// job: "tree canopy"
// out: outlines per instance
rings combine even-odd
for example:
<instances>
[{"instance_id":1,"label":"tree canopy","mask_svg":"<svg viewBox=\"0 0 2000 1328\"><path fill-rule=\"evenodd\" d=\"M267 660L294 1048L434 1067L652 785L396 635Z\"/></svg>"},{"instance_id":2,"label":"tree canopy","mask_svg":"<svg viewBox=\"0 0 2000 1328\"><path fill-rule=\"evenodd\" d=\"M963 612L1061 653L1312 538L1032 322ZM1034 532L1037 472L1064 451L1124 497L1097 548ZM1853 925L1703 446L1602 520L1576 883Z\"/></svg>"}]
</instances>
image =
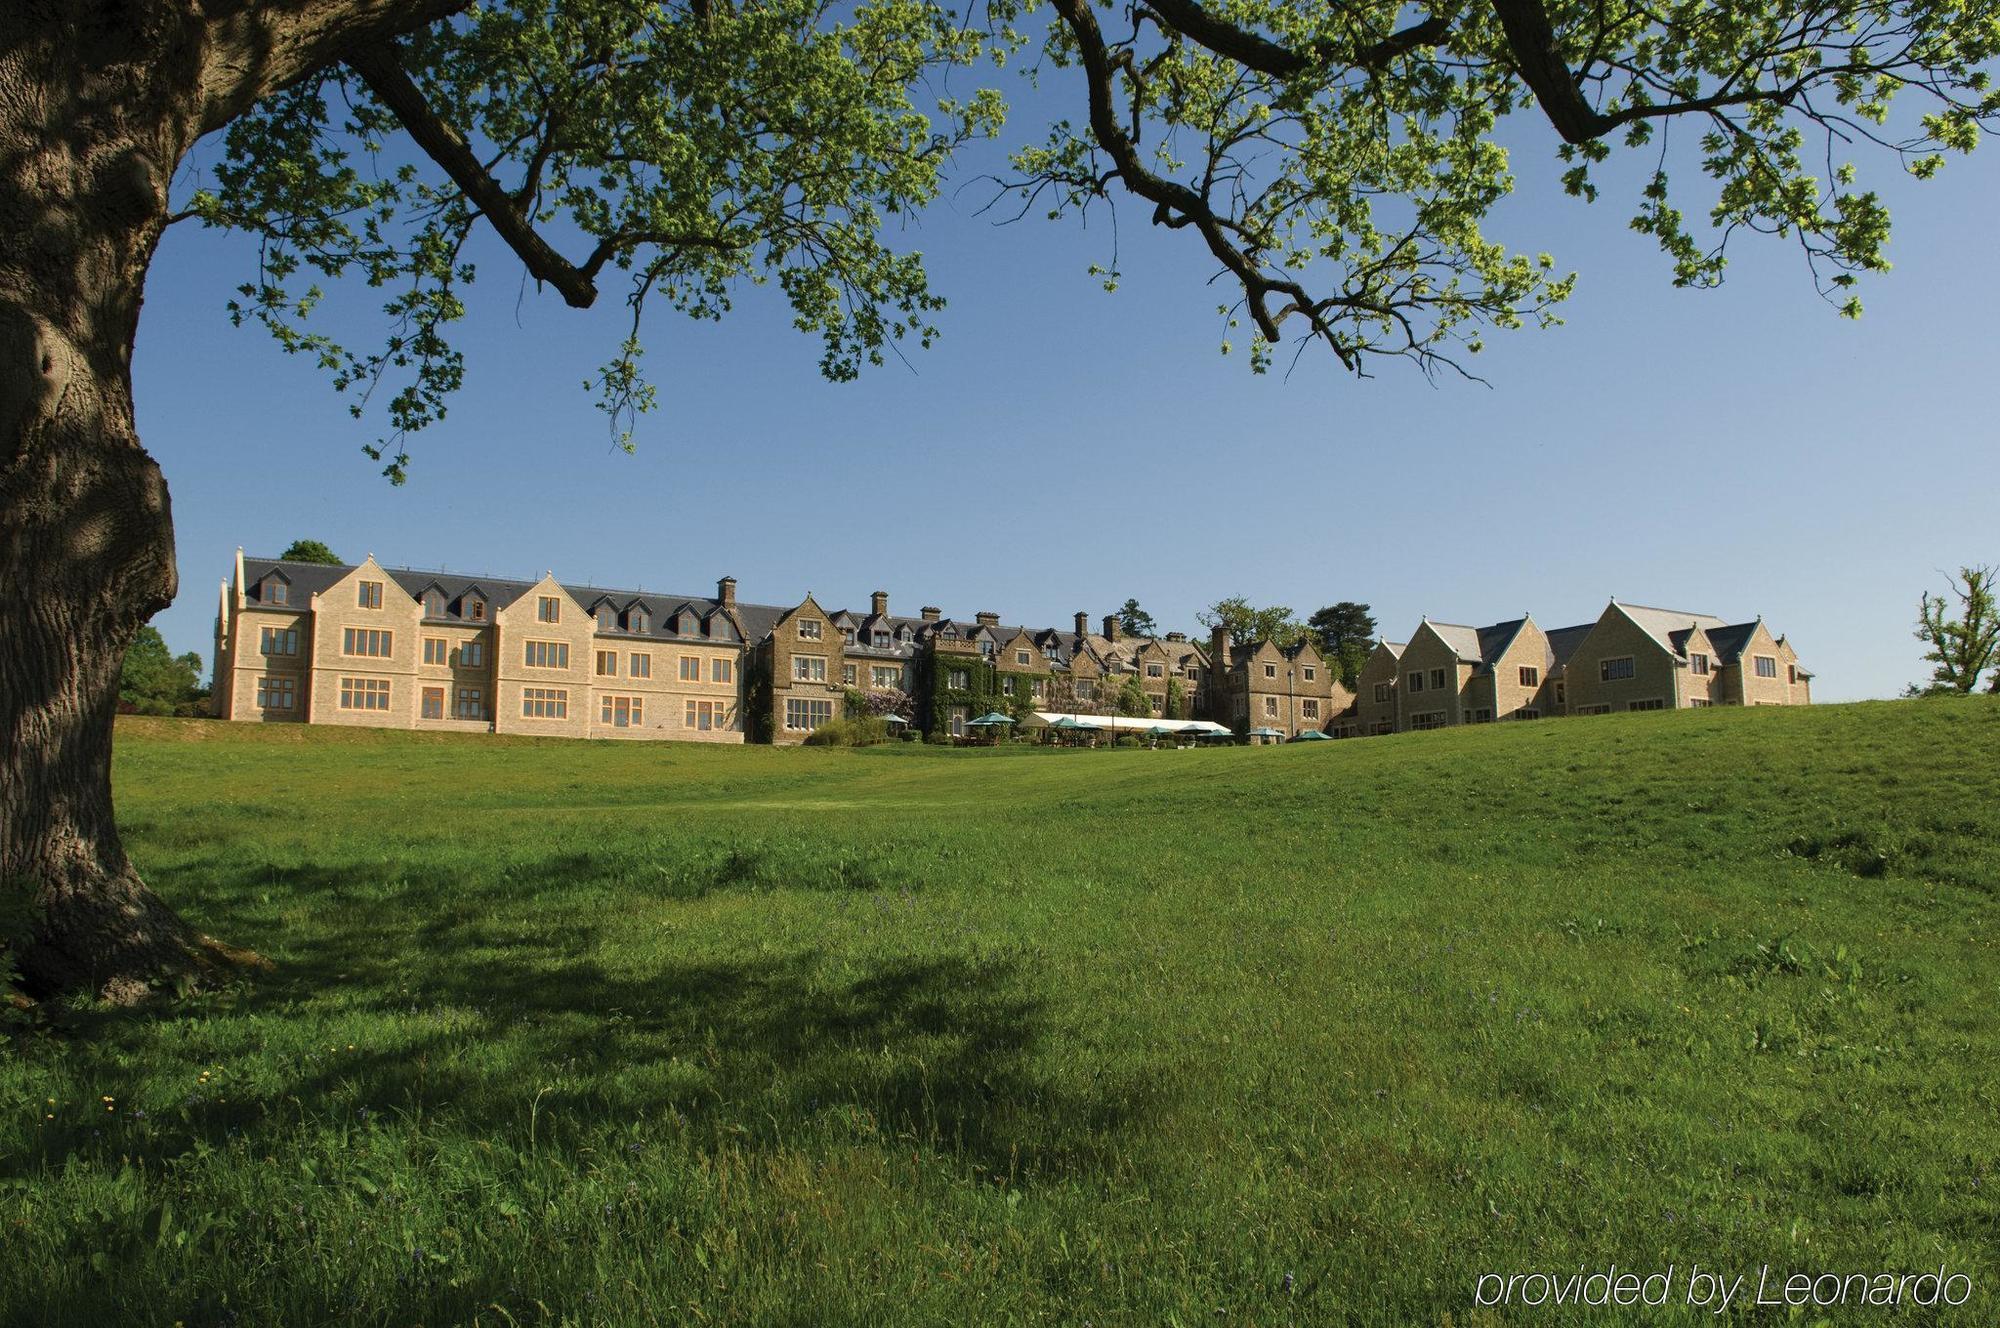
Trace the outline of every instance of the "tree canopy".
<instances>
[{"instance_id":1,"label":"tree canopy","mask_svg":"<svg viewBox=\"0 0 2000 1328\"><path fill-rule=\"evenodd\" d=\"M1349 601L1341 601L1317 610L1307 621L1307 627L1322 657L1337 668L1344 685L1351 688L1355 685L1377 630L1377 625L1368 604Z\"/></svg>"},{"instance_id":2,"label":"tree canopy","mask_svg":"<svg viewBox=\"0 0 2000 1328\"><path fill-rule=\"evenodd\" d=\"M400 479L410 433L440 418L464 371L450 334L476 270L462 255L482 217L538 280L581 307L615 277L632 320L591 386L622 440L656 395L642 373L642 314L660 302L698 319L720 318L742 283L779 286L801 330L822 339L822 373L844 380L903 339L928 344L940 306L918 255L893 248L885 227L934 200L955 150L1003 127L1002 64L1027 52L1038 80L1073 79L1078 114L1022 139L998 188L1024 212L1059 217L1130 198L1158 225L1187 232L1233 293L1220 304L1226 351L1241 339L1259 371L1290 332L1358 372L1385 356L1459 369L1492 330L1550 323L1575 281L1548 252L1516 252L1486 236L1485 221L1515 183L1499 122L1532 111L1546 121L1569 194L1595 201L1600 166L1622 148L1649 162L1629 224L1657 239L1680 286L1720 282L1734 238L1757 231L1795 243L1821 292L1854 315L1856 276L1885 269L1890 218L1863 173L1872 162L1928 179L1950 152L1970 152L2000 106L1988 76L2000 29L1990 4L1932 0L1699 0L1663 7L1585 0L1371 0L1322 6L1272 0L1049 1L870 0L868 4L498 0L432 6L440 16L341 52L230 119L211 176L180 215L256 234L259 265L230 308L324 365L339 388L386 402L386 429L369 448ZM349 274L385 290L390 334L379 348L349 349L312 327L324 280ZM366 8L369 0L319 0L319 9Z\"/></svg>"},{"instance_id":3,"label":"tree canopy","mask_svg":"<svg viewBox=\"0 0 2000 1328\"><path fill-rule=\"evenodd\" d=\"M1995 666L1989 690L2000 694L2000 603L1996 603L1996 586L2000 586L2000 569L1982 565L1961 568L1957 576L1947 578L1948 594L1923 593L1920 600L1920 615L1915 635L1927 647L1924 659L1932 665L1932 676L1926 684L1909 688L1911 695L1965 695L1975 689L1984 670Z\"/></svg>"},{"instance_id":4,"label":"tree canopy","mask_svg":"<svg viewBox=\"0 0 2000 1328\"><path fill-rule=\"evenodd\" d=\"M1240 595L1219 600L1196 616L1202 625L1210 628L1223 627L1237 644L1267 640L1280 647L1290 649L1305 635L1305 625L1298 621L1289 607L1281 606L1257 607Z\"/></svg>"},{"instance_id":5,"label":"tree canopy","mask_svg":"<svg viewBox=\"0 0 2000 1328\"><path fill-rule=\"evenodd\" d=\"M343 565L343 560L324 542L312 539L299 539L293 541L280 556L283 560L329 565Z\"/></svg>"},{"instance_id":6,"label":"tree canopy","mask_svg":"<svg viewBox=\"0 0 2000 1328\"><path fill-rule=\"evenodd\" d=\"M1123 633L1131 636L1150 637L1159 635L1159 629L1153 617L1141 607L1136 598L1128 598L1115 615Z\"/></svg>"},{"instance_id":7,"label":"tree canopy","mask_svg":"<svg viewBox=\"0 0 2000 1328\"><path fill-rule=\"evenodd\" d=\"M140 628L123 658L118 681L120 705L140 714L163 715L189 713L200 694L201 656L192 652L173 657L160 631L149 625Z\"/></svg>"}]
</instances>

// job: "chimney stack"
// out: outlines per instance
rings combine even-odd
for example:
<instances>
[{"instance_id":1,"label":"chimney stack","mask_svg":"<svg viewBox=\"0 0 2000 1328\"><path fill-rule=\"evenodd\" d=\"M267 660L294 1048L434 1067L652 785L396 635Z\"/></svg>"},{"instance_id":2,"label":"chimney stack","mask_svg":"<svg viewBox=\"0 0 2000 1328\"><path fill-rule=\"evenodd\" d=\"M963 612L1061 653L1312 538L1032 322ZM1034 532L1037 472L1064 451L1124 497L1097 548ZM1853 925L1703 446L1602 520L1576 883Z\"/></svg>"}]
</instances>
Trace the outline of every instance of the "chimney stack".
<instances>
[{"instance_id":1,"label":"chimney stack","mask_svg":"<svg viewBox=\"0 0 2000 1328\"><path fill-rule=\"evenodd\" d=\"M1178 631L1171 631L1166 634L1165 639L1170 642L1179 643L1184 643L1187 639L1186 634Z\"/></svg>"},{"instance_id":2,"label":"chimney stack","mask_svg":"<svg viewBox=\"0 0 2000 1328\"><path fill-rule=\"evenodd\" d=\"M1212 628L1210 650L1210 665L1212 669L1220 671L1230 667L1231 635L1226 627L1219 625Z\"/></svg>"},{"instance_id":3,"label":"chimney stack","mask_svg":"<svg viewBox=\"0 0 2000 1328\"><path fill-rule=\"evenodd\" d=\"M1086 612L1078 611L1074 616L1075 634L1080 637L1085 637L1089 635L1088 626L1088 616Z\"/></svg>"},{"instance_id":4,"label":"chimney stack","mask_svg":"<svg viewBox=\"0 0 2000 1328\"><path fill-rule=\"evenodd\" d=\"M1114 642L1120 639L1121 629L1118 617L1114 614L1106 614L1102 620L1103 634L1106 639Z\"/></svg>"},{"instance_id":5,"label":"chimney stack","mask_svg":"<svg viewBox=\"0 0 2000 1328\"><path fill-rule=\"evenodd\" d=\"M990 628L997 627L999 620L999 614L992 612L977 612L975 618L979 625Z\"/></svg>"},{"instance_id":6,"label":"chimney stack","mask_svg":"<svg viewBox=\"0 0 2000 1328\"><path fill-rule=\"evenodd\" d=\"M724 607L734 607L736 600L736 581L733 577L725 576L718 581L717 590L717 598Z\"/></svg>"},{"instance_id":7,"label":"chimney stack","mask_svg":"<svg viewBox=\"0 0 2000 1328\"><path fill-rule=\"evenodd\" d=\"M886 591L877 590L871 593L871 611L874 616L888 616L888 595Z\"/></svg>"},{"instance_id":8,"label":"chimney stack","mask_svg":"<svg viewBox=\"0 0 2000 1328\"><path fill-rule=\"evenodd\" d=\"M920 610L921 619L926 623L936 623L941 618L941 609L935 606L923 606Z\"/></svg>"}]
</instances>

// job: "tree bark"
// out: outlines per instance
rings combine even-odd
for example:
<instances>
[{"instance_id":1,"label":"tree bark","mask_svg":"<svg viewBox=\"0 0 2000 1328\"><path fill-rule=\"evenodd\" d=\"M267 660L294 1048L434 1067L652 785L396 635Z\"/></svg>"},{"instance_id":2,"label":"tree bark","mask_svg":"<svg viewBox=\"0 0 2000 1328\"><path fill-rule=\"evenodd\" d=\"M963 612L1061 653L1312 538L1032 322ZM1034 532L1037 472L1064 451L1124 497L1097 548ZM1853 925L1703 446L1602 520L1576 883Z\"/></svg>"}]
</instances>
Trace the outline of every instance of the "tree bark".
<instances>
[{"instance_id":1,"label":"tree bark","mask_svg":"<svg viewBox=\"0 0 2000 1328\"><path fill-rule=\"evenodd\" d=\"M0 922L24 916L26 936L6 936L25 986L37 993L82 989L129 1001L166 978L259 959L203 938L143 884L123 850L114 820L110 772L119 664L138 627L174 598L176 573L167 484L137 437L129 370L147 270L168 217L168 183L195 141L268 95L368 44L409 33L466 6L465 0L9 0L0 28Z\"/></svg>"}]
</instances>

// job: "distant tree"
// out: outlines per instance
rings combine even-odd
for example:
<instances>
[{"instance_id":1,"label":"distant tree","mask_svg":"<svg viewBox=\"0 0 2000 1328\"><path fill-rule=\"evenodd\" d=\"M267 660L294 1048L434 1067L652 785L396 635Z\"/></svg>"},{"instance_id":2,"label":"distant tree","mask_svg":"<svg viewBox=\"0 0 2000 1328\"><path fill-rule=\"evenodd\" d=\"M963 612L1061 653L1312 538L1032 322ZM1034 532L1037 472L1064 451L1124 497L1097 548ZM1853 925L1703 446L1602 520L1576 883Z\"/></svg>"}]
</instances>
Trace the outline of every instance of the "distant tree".
<instances>
[{"instance_id":1,"label":"distant tree","mask_svg":"<svg viewBox=\"0 0 2000 1328\"><path fill-rule=\"evenodd\" d=\"M1179 719L1189 718L1185 689L1179 676L1169 676L1167 687L1165 710L1168 717Z\"/></svg>"},{"instance_id":2,"label":"distant tree","mask_svg":"<svg viewBox=\"0 0 2000 1328\"><path fill-rule=\"evenodd\" d=\"M158 630L149 625L140 628L124 657L119 678L119 698L122 705L137 713L155 715L171 715L197 700L202 661L199 655L191 652L177 657L172 655Z\"/></svg>"},{"instance_id":3,"label":"distant tree","mask_svg":"<svg viewBox=\"0 0 2000 1328\"><path fill-rule=\"evenodd\" d=\"M1996 607L1996 587L2000 587L2000 569L1985 565L1961 568L1957 577L1947 577L1948 594L1933 595L1925 591L1920 600L1920 618L1914 635L1928 646L1924 658L1934 666L1929 684L1908 689L1912 695L1967 694L1975 689L1982 671L1994 663L2000 648L2000 607ZM2000 693L2000 669L1996 671L1990 690Z\"/></svg>"},{"instance_id":4,"label":"distant tree","mask_svg":"<svg viewBox=\"0 0 2000 1328\"><path fill-rule=\"evenodd\" d=\"M1136 673L1126 675L1117 692L1116 701L1117 713L1127 716L1146 716L1152 713L1151 701Z\"/></svg>"},{"instance_id":5,"label":"distant tree","mask_svg":"<svg viewBox=\"0 0 2000 1328\"><path fill-rule=\"evenodd\" d=\"M294 540L281 556L283 560L328 565L344 565L344 561L322 541L309 539Z\"/></svg>"},{"instance_id":6,"label":"distant tree","mask_svg":"<svg viewBox=\"0 0 2000 1328\"><path fill-rule=\"evenodd\" d=\"M1283 648L1294 646L1305 635L1306 626L1294 617L1292 610L1286 606L1255 607L1245 598L1238 596L1217 601L1197 616L1202 625L1211 628L1223 626L1235 641L1268 640Z\"/></svg>"},{"instance_id":7,"label":"distant tree","mask_svg":"<svg viewBox=\"0 0 2000 1328\"><path fill-rule=\"evenodd\" d=\"M1307 627L1322 657L1335 666L1344 685L1350 689L1355 686L1378 627L1367 603L1342 601L1318 610L1307 620Z\"/></svg>"},{"instance_id":8,"label":"distant tree","mask_svg":"<svg viewBox=\"0 0 2000 1328\"><path fill-rule=\"evenodd\" d=\"M1158 627L1152 616L1141 608L1136 598L1129 598L1115 614L1122 632L1128 636L1153 637L1159 635Z\"/></svg>"}]
</instances>

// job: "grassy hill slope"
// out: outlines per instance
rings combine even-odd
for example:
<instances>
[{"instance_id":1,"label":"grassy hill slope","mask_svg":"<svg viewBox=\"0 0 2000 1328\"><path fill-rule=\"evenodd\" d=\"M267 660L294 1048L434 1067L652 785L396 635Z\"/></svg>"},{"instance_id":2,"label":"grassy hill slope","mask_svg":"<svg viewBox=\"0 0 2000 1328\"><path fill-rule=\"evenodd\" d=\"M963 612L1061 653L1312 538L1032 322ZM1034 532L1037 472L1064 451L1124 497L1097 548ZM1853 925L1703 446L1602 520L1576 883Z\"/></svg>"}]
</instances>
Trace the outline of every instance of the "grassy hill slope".
<instances>
[{"instance_id":1,"label":"grassy hill slope","mask_svg":"<svg viewBox=\"0 0 2000 1328\"><path fill-rule=\"evenodd\" d=\"M1961 1270L1976 1290L1962 1321L1993 1322L2000 1276L2000 702L1614 716L1274 749L1084 752L718 749L138 722L120 728L117 788L131 851L152 883L208 931L276 959L276 975L160 1013L77 1012L0 1063L0 1318L32 1323L1207 1324L1487 1322L1472 1297L1480 1273L1592 1269Z\"/></svg>"}]
</instances>

